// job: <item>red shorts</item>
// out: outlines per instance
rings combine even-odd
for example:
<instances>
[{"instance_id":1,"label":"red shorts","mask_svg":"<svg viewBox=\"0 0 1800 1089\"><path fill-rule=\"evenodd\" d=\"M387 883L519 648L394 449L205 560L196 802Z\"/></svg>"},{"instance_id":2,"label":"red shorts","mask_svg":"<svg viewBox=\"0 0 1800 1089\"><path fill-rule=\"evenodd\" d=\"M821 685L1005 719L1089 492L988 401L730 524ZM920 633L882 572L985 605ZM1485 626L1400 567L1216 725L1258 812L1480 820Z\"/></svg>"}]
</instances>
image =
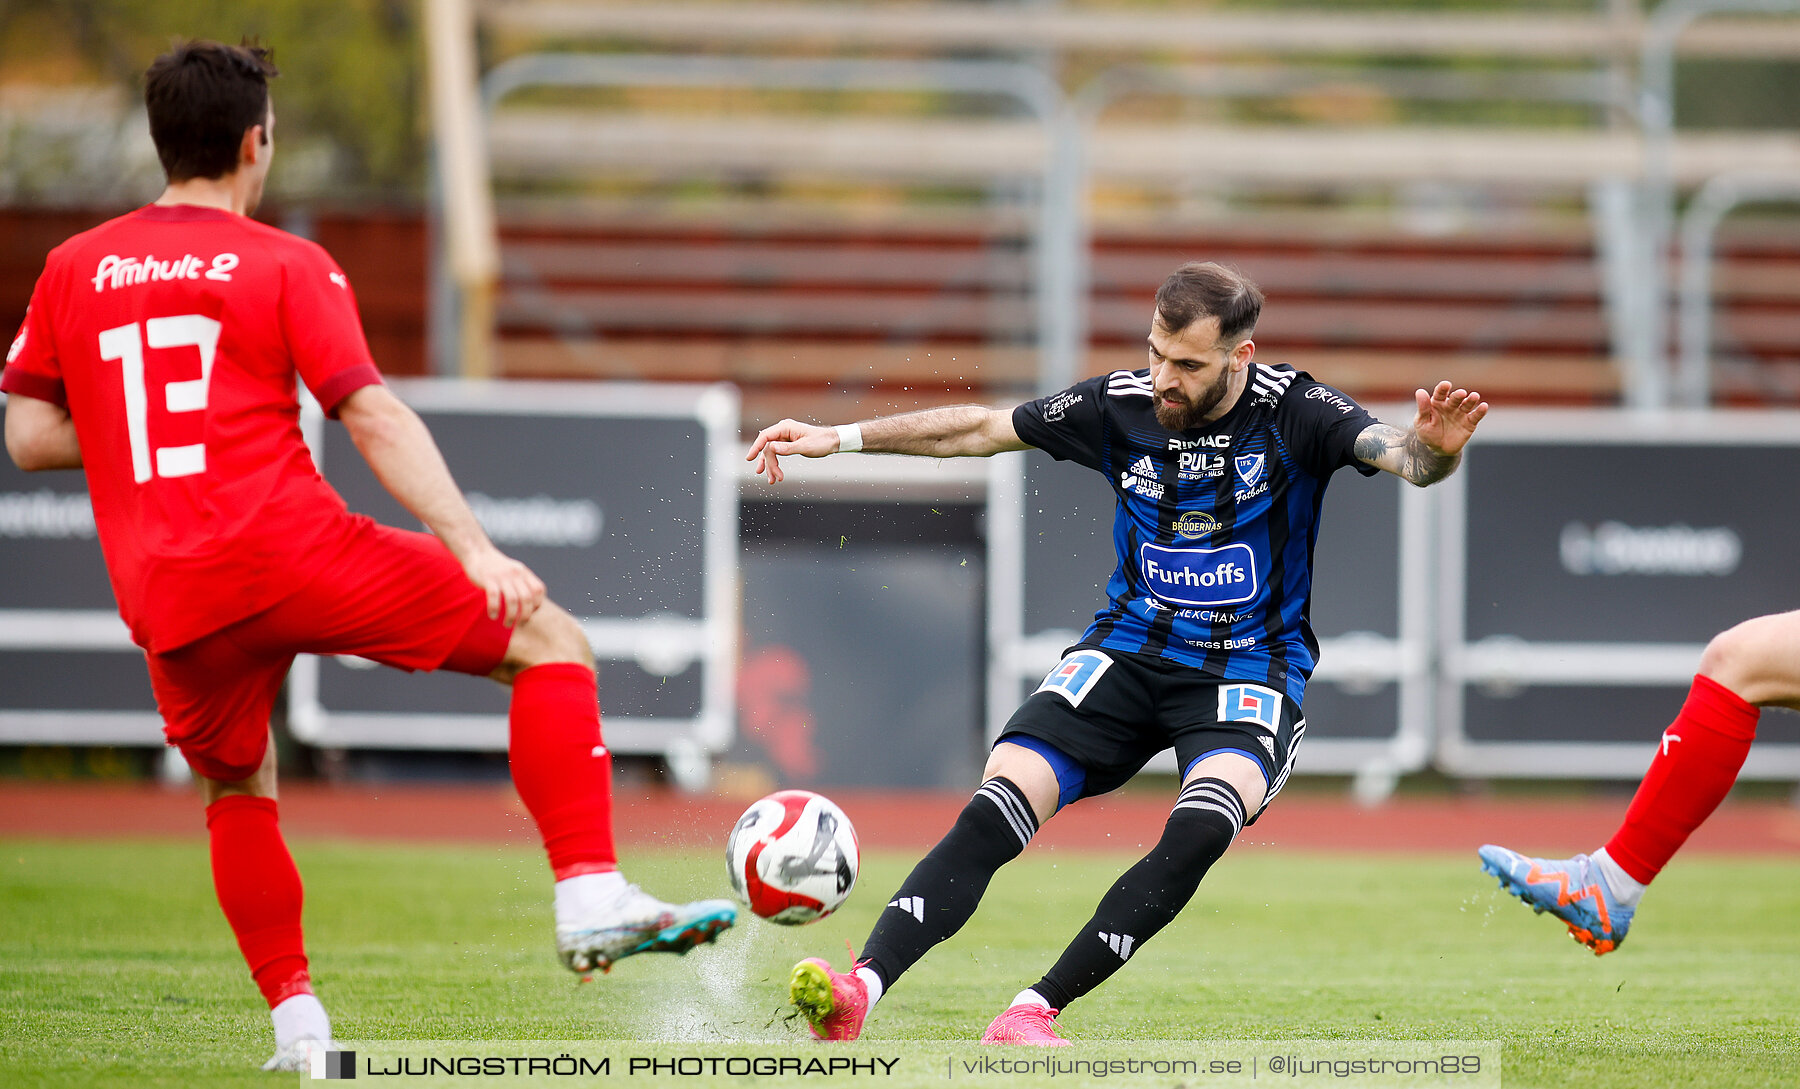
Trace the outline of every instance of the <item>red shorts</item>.
<instances>
[{"instance_id":1,"label":"red shorts","mask_svg":"<svg viewBox=\"0 0 1800 1089\"><path fill-rule=\"evenodd\" d=\"M355 655L408 671L446 669L478 675L490 674L503 660L513 629L486 615L485 595L469 581L461 566L434 535L390 528L358 517L363 524L350 534L347 546L295 592L272 607L206 637L163 654L147 654L150 677L169 743L178 747L198 775L221 781L239 781L257 772L266 750L270 713L294 657L299 653Z\"/></svg>"}]
</instances>

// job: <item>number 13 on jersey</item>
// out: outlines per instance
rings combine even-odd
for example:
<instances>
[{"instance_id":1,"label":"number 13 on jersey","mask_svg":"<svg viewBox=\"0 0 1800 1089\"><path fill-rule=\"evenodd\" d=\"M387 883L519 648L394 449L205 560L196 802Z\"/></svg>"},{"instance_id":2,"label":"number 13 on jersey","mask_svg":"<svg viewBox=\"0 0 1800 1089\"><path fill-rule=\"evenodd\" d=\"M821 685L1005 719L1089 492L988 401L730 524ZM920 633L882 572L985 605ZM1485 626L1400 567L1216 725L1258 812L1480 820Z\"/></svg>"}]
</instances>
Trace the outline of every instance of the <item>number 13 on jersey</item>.
<instances>
[{"instance_id":1,"label":"number 13 on jersey","mask_svg":"<svg viewBox=\"0 0 1800 1089\"><path fill-rule=\"evenodd\" d=\"M148 319L102 331L98 336L101 359L121 363L128 434L135 482L144 483L154 475L167 478L195 475L205 471L205 444L156 447L153 472L148 426L148 390L145 350L193 347L199 352L201 371L200 378L167 382L161 386L167 411L172 413L205 411L207 405L209 384L221 330L219 321L200 315L192 314Z\"/></svg>"}]
</instances>

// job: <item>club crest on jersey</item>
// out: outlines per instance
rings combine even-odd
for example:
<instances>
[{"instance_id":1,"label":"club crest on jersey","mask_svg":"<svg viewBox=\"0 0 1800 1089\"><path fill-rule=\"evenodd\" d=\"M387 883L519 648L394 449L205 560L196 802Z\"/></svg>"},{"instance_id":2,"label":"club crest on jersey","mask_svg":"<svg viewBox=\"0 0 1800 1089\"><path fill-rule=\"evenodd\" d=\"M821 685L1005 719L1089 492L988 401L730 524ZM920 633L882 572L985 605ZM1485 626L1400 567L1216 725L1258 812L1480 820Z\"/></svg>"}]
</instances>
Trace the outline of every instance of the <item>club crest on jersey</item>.
<instances>
[{"instance_id":1,"label":"club crest on jersey","mask_svg":"<svg viewBox=\"0 0 1800 1089\"><path fill-rule=\"evenodd\" d=\"M1148 455L1141 457L1129 467L1127 471L1121 474L1119 486L1122 491L1133 491L1149 499L1160 500L1164 494L1165 488L1157 479L1157 466Z\"/></svg>"},{"instance_id":2,"label":"club crest on jersey","mask_svg":"<svg viewBox=\"0 0 1800 1089\"><path fill-rule=\"evenodd\" d=\"M1223 528L1223 524L1209 513L1202 511L1185 511L1170 527L1180 537L1190 540L1198 540Z\"/></svg>"},{"instance_id":3,"label":"club crest on jersey","mask_svg":"<svg viewBox=\"0 0 1800 1089\"><path fill-rule=\"evenodd\" d=\"M1273 732L1278 728L1282 694L1272 689L1252 684L1228 684L1218 690L1218 719L1222 722L1249 722Z\"/></svg>"},{"instance_id":4,"label":"club crest on jersey","mask_svg":"<svg viewBox=\"0 0 1800 1089\"><path fill-rule=\"evenodd\" d=\"M1239 478L1246 487L1254 487L1262 480L1265 466L1265 454L1261 453L1240 455L1235 458L1235 465Z\"/></svg>"},{"instance_id":5,"label":"club crest on jersey","mask_svg":"<svg viewBox=\"0 0 1800 1089\"><path fill-rule=\"evenodd\" d=\"M1113 663L1109 656L1091 649L1072 651L1046 676L1036 692L1055 692L1075 707L1079 707L1082 701Z\"/></svg>"},{"instance_id":6,"label":"club crest on jersey","mask_svg":"<svg viewBox=\"0 0 1800 1089\"><path fill-rule=\"evenodd\" d=\"M1248 544L1232 543L1216 548L1170 548L1147 543L1140 546L1140 571L1144 585L1152 594L1168 603L1181 606L1210 607L1243 603L1255 598L1259 589L1254 553Z\"/></svg>"}]
</instances>

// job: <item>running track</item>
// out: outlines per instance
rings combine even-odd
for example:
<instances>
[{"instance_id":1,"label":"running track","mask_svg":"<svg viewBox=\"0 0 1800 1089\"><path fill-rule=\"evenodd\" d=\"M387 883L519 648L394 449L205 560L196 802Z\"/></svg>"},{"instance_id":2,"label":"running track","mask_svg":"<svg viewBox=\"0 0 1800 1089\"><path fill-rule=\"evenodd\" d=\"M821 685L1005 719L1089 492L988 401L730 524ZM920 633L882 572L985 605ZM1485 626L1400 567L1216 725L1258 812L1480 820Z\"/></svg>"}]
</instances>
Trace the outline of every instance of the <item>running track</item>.
<instances>
[{"instance_id":1,"label":"running track","mask_svg":"<svg viewBox=\"0 0 1800 1089\"><path fill-rule=\"evenodd\" d=\"M1464 851L1489 841L1555 857L1590 848L1606 840L1624 811L1624 798L1592 802L1402 798L1374 808L1362 808L1342 798L1288 793L1240 838L1239 847L1297 850ZM352 785L297 784L283 787L280 800L283 826L295 838L347 838L412 841L537 843L531 824L510 788L488 786ZM201 807L191 789L132 783L0 783L0 837L204 837ZM621 792L615 813L618 839L628 846L718 846L750 799L684 796L671 791ZM832 793L856 826L863 847L923 850L951 825L968 795L844 791ZM1034 842L1044 848L1143 850L1158 839L1170 802L1152 795L1084 800L1049 823ZM1727 803L1693 836L1686 851L1800 857L1800 809L1780 804Z\"/></svg>"}]
</instances>

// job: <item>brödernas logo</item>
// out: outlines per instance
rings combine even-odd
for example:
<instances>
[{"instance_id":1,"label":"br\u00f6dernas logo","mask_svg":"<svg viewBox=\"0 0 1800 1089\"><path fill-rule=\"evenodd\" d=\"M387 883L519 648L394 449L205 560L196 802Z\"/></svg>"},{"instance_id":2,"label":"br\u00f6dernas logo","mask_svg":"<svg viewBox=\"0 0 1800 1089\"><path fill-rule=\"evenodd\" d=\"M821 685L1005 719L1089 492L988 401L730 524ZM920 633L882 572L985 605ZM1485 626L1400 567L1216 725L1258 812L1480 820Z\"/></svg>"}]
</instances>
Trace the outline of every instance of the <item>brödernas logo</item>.
<instances>
[{"instance_id":1,"label":"br\u00f6dernas logo","mask_svg":"<svg viewBox=\"0 0 1800 1089\"><path fill-rule=\"evenodd\" d=\"M1580 576L1660 575L1681 576L1726 576L1737 570L1744 550L1740 537L1729 527L1696 528L1681 524L1658 527L1636 527L1609 520L1593 527L1575 521L1565 525L1559 539L1560 562L1566 572Z\"/></svg>"}]
</instances>

